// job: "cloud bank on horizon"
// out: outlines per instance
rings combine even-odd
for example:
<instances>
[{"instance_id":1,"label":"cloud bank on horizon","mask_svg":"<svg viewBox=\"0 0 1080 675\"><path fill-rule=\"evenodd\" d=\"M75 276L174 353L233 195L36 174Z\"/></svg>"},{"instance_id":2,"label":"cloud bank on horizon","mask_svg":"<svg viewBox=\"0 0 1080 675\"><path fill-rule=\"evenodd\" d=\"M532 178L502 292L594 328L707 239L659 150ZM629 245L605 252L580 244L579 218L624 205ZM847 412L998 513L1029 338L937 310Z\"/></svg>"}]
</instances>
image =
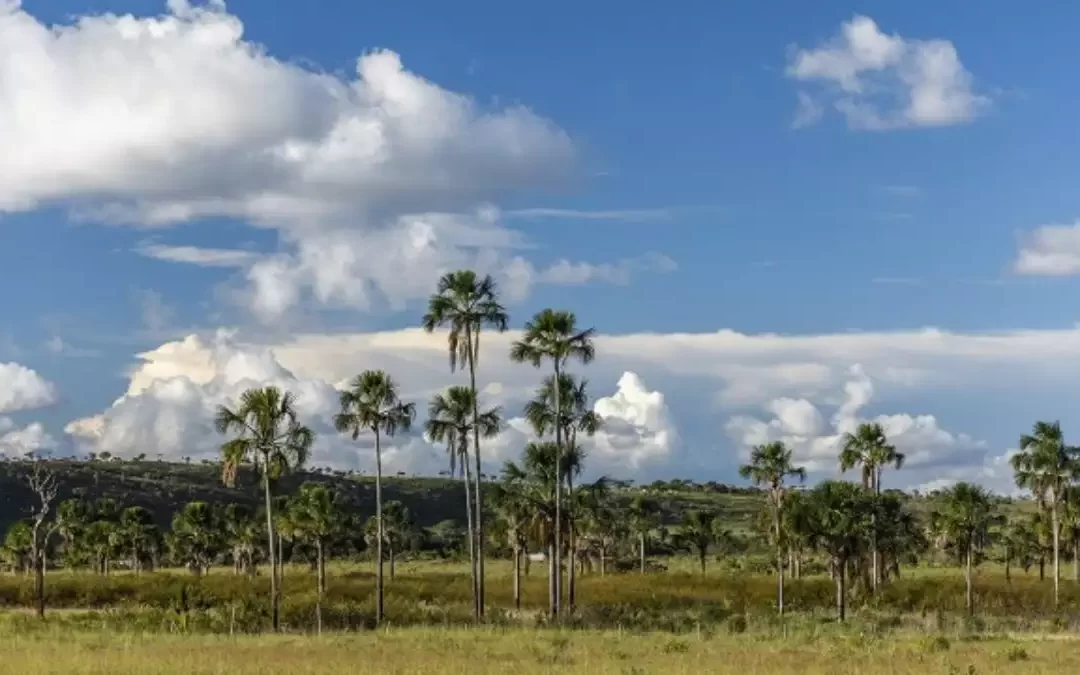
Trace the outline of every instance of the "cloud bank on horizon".
<instances>
[{"instance_id":1,"label":"cloud bank on horizon","mask_svg":"<svg viewBox=\"0 0 1080 675\"><path fill-rule=\"evenodd\" d=\"M541 264L525 231L506 223L540 216L606 220L631 219L631 212L543 208L502 210L506 195L559 189L581 177L584 145L557 124L524 105L486 106L410 71L398 53L375 49L360 56L347 77L281 59L245 37L244 24L220 1L169 0L160 16L89 14L62 25L46 25L16 0L0 0L0 147L0 216L57 207L91 225L140 228L145 236L129 253L170 265L216 269L229 275L218 296L236 315L237 332L208 330L170 340L139 355L124 394L105 410L71 419L59 440L41 423L19 421L59 401L59 387L23 364L0 364L0 452L10 455L42 450L201 458L216 457L220 441L210 423L215 406L230 403L248 386L275 384L296 392L301 414L320 432L314 463L370 470L372 448L334 435L329 424L340 384L365 368L384 368L401 381L406 398L420 403L455 380L447 371L444 339L414 329L324 334L274 330L307 311L348 309L372 314L413 308L430 294L442 272L466 266L495 276L508 304L522 303L537 286L628 285L639 275L676 273L679 261L647 247L615 260L578 260L563 253ZM718 332L600 335L598 362L577 372L588 378L605 429L587 444L591 471L621 477L729 475L753 444L783 439L818 477L834 473L838 439L860 421L879 420L910 459L897 484L915 486L969 478L1006 491L1008 443L1031 423L1021 405L985 437L983 420L933 409L940 395L965 396L1010 411L1019 393L1038 388L1061 409L1077 399L1068 392L1080 373L1080 330L955 333L932 330L784 335ZM797 127L813 124L832 108L854 129L937 127L974 121L992 105L949 40L907 38L883 32L871 18L857 15L826 43L790 51L786 74L798 87ZM516 412L546 374L508 363L508 334L484 338L483 397L509 411L507 429L485 450L489 472L516 456L531 434ZM1019 274L1080 274L1080 237L1075 226L1050 226L1033 232L1021 245L1014 268ZM413 432L394 440L385 459L389 471L435 473L446 465L445 452ZM181 224L235 224L249 232L274 234L273 247L230 247L193 240ZM49 349L59 355L76 351L57 335Z\"/></svg>"}]
</instances>

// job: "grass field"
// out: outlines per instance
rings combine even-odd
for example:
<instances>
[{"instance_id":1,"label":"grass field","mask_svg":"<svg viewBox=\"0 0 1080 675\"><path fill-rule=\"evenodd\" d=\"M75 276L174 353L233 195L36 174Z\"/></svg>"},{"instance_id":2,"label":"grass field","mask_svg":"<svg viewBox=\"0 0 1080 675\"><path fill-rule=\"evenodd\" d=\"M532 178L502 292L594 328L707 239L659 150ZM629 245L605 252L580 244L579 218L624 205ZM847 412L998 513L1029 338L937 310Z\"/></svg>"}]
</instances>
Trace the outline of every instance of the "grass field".
<instances>
[{"instance_id":1,"label":"grass field","mask_svg":"<svg viewBox=\"0 0 1080 675\"><path fill-rule=\"evenodd\" d=\"M310 637L177 637L95 633L48 632L0 637L0 660L4 671L24 675L237 675L273 673L296 675L335 674L356 672L404 675L426 673L517 673L587 673L591 675L738 673L745 675L829 675L845 673L911 675L1068 673L1080 670L1080 645L1071 640L997 637L976 639L898 635L880 639L849 635L797 635L785 639L703 634L683 636L586 631L569 632L479 629L392 629L375 633Z\"/></svg>"}]
</instances>

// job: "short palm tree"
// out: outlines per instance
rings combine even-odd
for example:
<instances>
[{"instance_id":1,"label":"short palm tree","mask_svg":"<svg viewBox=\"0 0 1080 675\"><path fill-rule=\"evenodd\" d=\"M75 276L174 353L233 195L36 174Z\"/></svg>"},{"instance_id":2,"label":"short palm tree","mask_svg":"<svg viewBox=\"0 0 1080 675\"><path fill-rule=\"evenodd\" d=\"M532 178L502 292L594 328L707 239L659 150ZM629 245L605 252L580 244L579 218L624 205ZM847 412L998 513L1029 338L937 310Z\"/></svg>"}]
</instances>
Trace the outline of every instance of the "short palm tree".
<instances>
[{"instance_id":1,"label":"short palm tree","mask_svg":"<svg viewBox=\"0 0 1080 675\"><path fill-rule=\"evenodd\" d=\"M560 382L565 368L572 358L586 364L595 358L594 329L578 329L575 315L571 312L546 309L538 313L525 325L521 338L511 346L510 358L517 363L529 363L538 368L548 359L553 363L554 382ZM553 604L550 610L553 616L559 616L561 600L561 548L556 545L554 565L556 571ZM555 541L561 541L562 513L562 480L555 482L554 509ZM555 437L556 465L561 466L561 455L564 449L563 424L554 424ZM562 419L562 396L554 396L554 420Z\"/></svg>"},{"instance_id":2,"label":"short palm tree","mask_svg":"<svg viewBox=\"0 0 1080 675\"><path fill-rule=\"evenodd\" d=\"M993 497L982 488L962 481L944 493L938 510L931 515L931 527L947 543L964 566L966 587L965 604L968 614L973 614L972 569L979 562L978 557L989 548L991 533L1001 522Z\"/></svg>"},{"instance_id":3,"label":"short palm tree","mask_svg":"<svg viewBox=\"0 0 1080 675\"><path fill-rule=\"evenodd\" d=\"M773 442L753 448L749 463L740 467L740 475L757 485L766 489L773 516L773 534L775 538L778 585L777 591L778 609L780 615L784 614L784 558L782 545L781 528L783 517L784 499L787 489L786 482L790 477L804 483L806 476L805 468L794 466L792 459L793 452L781 442Z\"/></svg>"},{"instance_id":4,"label":"short palm tree","mask_svg":"<svg viewBox=\"0 0 1080 675\"><path fill-rule=\"evenodd\" d=\"M833 569L836 586L837 621L843 622L846 617L846 572L849 562L862 554L864 544L873 526L871 517L874 507L873 496L864 487L844 481L824 481L807 494L808 498L800 514L799 525L807 539L817 548L828 555Z\"/></svg>"},{"instance_id":5,"label":"short palm tree","mask_svg":"<svg viewBox=\"0 0 1080 675\"><path fill-rule=\"evenodd\" d=\"M221 433L236 436L222 445L222 476L226 485L234 486L240 465L252 463L261 474L264 491L269 557L271 572L271 594L272 624L275 631L279 630L280 581L277 577L274 550L275 543L271 488L271 482L288 470L302 467L308 459L314 439L313 432L298 421L293 394L271 387L248 389L241 395L238 407L219 406L215 419L215 427Z\"/></svg>"},{"instance_id":6,"label":"short palm tree","mask_svg":"<svg viewBox=\"0 0 1080 675\"><path fill-rule=\"evenodd\" d=\"M383 436L392 437L400 431L408 431L415 416L415 407L413 403L405 403L400 400L396 384L388 374L379 370L367 370L350 382L348 388L340 393L340 411L334 418L335 429L341 433L349 433L354 441L363 433L372 432L375 442L376 476L376 516L379 530L377 538L376 611L376 621L381 623L384 618L384 579L383 544L385 537L385 525L383 516L381 442Z\"/></svg>"},{"instance_id":7,"label":"short palm tree","mask_svg":"<svg viewBox=\"0 0 1080 675\"><path fill-rule=\"evenodd\" d=\"M863 486L880 496L882 472L885 467L891 465L898 469L903 466L905 456L889 443L882 425L878 423L864 423L859 425L854 433L846 433L842 439L842 449L839 457L840 467L842 472L861 465ZM871 559L871 585L875 589L881 580L881 573L878 546L872 534L870 547Z\"/></svg>"},{"instance_id":8,"label":"short palm tree","mask_svg":"<svg viewBox=\"0 0 1080 675\"><path fill-rule=\"evenodd\" d=\"M436 293L429 298L428 311L422 319L423 328L429 333L440 327L448 327L448 347L451 373L462 363L469 371L469 386L473 395L473 415L475 422L473 436L475 468L475 492L476 516L475 539L477 578L474 603L482 616L484 607L484 552L483 503L481 485L483 470L480 451L480 414L477 394L476 373L480 352L480 337L482 329L493 329L500 332L506 331L509 319L504 307L499 303L496 284L490 274L481 278L473 270L460 270L443 275L438 282Z\"/></svg>"},{"instance_id":9,"label":"short palm tree","mask_svg":"<svg viewBox=\"0 0 1080 675\"><path fill-rule=\"evenodd\" d=\"M472 388L461 386L453 386L433 397L428 406L428 418L425 424L425 435L433 442L446 442L452 478L456 468L461 467L465 479L466 515L469 544L470 567L473 589L473 607L474 619L481 616L482 608L480 603L479 574L476 546L476 526L473 516L473 501L470 496L471 470L468 459L470 438L475 439L477 427L482 438L491 438L497 435L501 428L501 411L497 407L476 415L476 395Z\"/></svg>"},{"instance_id":10,"label":"short palm tree","mask_svg":"<svg viewBox=\"0 0 1080 675\"><path fill-rule=\"evenodd\" d=\"M1035 424L1031 433L1020 437L1020 451L1011 458L1017 486L1030 490L1044 510L1050 514L1053 554L1054 596L1056 606L1059 599L1061 517L1069 485L1080 476L1080 449L1066 446L1060 424L1041 421Z\"/></svg>"},{"instance_id":11,"label":"short palm tree","mask_svg":"<svg viewBox=\"0 0 1080 675\"><path fill-rule=\"evenodd\" d=\"M653 500L637 496L631 501L628 512L630 530L636 535L638 540L639 570L642 575L646 570L646 561L647 541L650 534L661 522L661 512L659 504Z\"/></svg>"},{"instance_id":12,"label":"short palm tree","mask_svg":"<svg viewBox=\"0 0 1080 675\"><path fill-rule=\"evenodd\" d=\"M307 482L302 485L289 503L289 515L297 537L315 548L316 558L317 588L320 603L324 596L326 587L326 549L332 539L342 532L346 523L346 513L336 493L329 485L323 483Z\"/></svg>"},{"instance_id":13,"label":"short palm tree","mask_svg":"<svg viewBox=\"0 0 1080 675\"><path fill-rule=\"evenodd\" d=\"M705 575L707 555L710 548L717 539L718 523L715 513L701 510L692 510L685 513L678 536L683 545L693 550L698 555L701 575Z\"/></svg>"}]
</instances>

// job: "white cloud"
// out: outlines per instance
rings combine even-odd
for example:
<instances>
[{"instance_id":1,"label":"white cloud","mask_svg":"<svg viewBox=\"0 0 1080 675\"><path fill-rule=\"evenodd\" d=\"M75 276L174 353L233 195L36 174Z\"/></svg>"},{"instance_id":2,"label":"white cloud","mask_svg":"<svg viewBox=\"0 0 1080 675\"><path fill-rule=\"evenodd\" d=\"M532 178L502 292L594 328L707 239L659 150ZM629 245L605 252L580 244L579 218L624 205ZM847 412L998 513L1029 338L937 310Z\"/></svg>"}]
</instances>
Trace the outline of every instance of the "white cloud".
<instances>
[{"instance_id":1,"label":"white cloud","mask_svg":"<svg viewBox=\"0 0 1080 675\"><path fill-rule=\"evenodd\" d=\"M537 191L573 178L578 152L571 138L554 124L521 105L490 109L406 70L398 54L380 49L357 58L355 76L343 78L272 57L262 46L245 40L243 23L219 2L196 8L183 0L170 0L167 13L153 17L108 14L78 17L71 25L47 26L10 1L0 9L0 200L0 212L27 210L49 203L69 204L85 219L160 227L200 218L232 218L277 231L282 250L268 256L188 245L147 245L138 252L159 259L207 266L238 267L246 290L228 295L251 305L269 322L305 300L331 306L370 307L374 299L394 307L427 295L437 274L458 266L482 268L503 278L519 298L544 275L520 273L525 261L511 251L525 247L520 233L505 228L489 202L510 191ZM400 275L404 267L423 270L422 274Z\"/></svg>"},{"instance_id":2,"label":"white cloud","mask_svg":"<svg viewBox=\"0 0 1080 675\"><path fill-rule=\"evenodd\" d=\"M254 263L259 257L257 253L243 250L206 248L191 246L172 246L147 243L137 248L136 252L144 256L164 261L183 263L206 267L237 268L247 267Z\"/></svg>"},{"instance_id":3,"label":"white cloud","mask_svg":"<svg viewBox=\"0 0 1080 675\"><path fill-rule=\"evenodd\" d=\"M1011 490L1011 471L997 459L1036 418L1060 419L1071 430L1070 415L1080 404L1074 383L1080 378L1080 329L962 334L929 329L909 332L808 335L747 335L734 332L599 335L596 362L572 369L588 378L597 409L609 420L603 436L589 446L594 470L622 477L707 475L711 478L733 477L742 449L767 440L786 439L821 471L834 471L837 436L865 420L879 420L909 458L911 466L888 480L890 485L915 485L941 477L977 480L1001 490ZM69 429L90 451L96 447L114 452L163 452L177 456L213 456L220 441L208 426L212 405L236 395L249 382L274 382L303 394L306 410L323 436L316 462L370 467L370 446L349 444L329 430L327 416L335 404L334 388L368 367L386 369L399 381L403 398L421 403L463 377L447 372L445 335L407 329L373 333L296 335L275 343L229 333L170 342L140 356L125 396L99 416L71 423ZM503 405L511 427L484 451L487 470L494 474L504 460L516 458L530 434L522 420L513 418L547 371L511 363L506 355L516 332L484 335L479 382L486 405ZM444 450L426 444L415 432L394 443L392 471L434 472L445 468Z\"/></svg>"},{"instance_id":4,"label":"white cloud","mask_svg":"<svg viewBox=\"0 0 1080 675\"><path fill-rule=\"evenodd\" d=\"M100 352L92 349L81 348L73 345L67 342L57 335L54 335L45 342L45 349L54 354L75 358L92 358L100 356Z\"/></svg>"},{"instance_id":5,"label":"white cloud","mask_svg":"<svg viewBox=\"0 0 1080 675\"><path fill-rule=\"evenodd\" d=\"M191 457L196 459L217 457L222 439L212 428L213 412L219 404L231 405L246 388L272 384L296 393L298 413L319 434L312 464L373 470L374 462L371 438L355 443L334 432L331 421L337 405L337 389L356 371L334 365L329 379L316 369L292 371L284 366L274 349L236 343L230 333L221 331L209 343L194 335L139 356L143 363L134 372L127 392L102 414L70 422L65 429L85 452L109 452L120 457L150 451L172 458ZM648 390L636 374L624 373L613 396L597 399L595 409L604 420L604 428L595 437L581 442L590 454L590 471L609 470L623 475L664 459L676 446L678 436L670 420L663 394ZM445 464L444 450L423 441L419 423L412 432L385 441L384 463L388 472L435 473ZM495 473L503 461L517 458L525 443L534 438L522 417L510 417L506 433L486 446L487 471ZM452 382L444 364L438 379L421 379L401 369L392 370L403 386L403 399L417 402L422 414L427 397ZM491 402L510 402L515 410L531 392L526 386L507 391L500 386L485 386L484 393ZM536 378L536 372L524 368L522 374Z\"/></svg>"},{"instance_id":6,"label":"white cloud","mask_svg":"<svg viewBox=\"0 0 1080 675\"><path fill-rule=\"evenodd\" d=\"M777 399L765 406L775 416L767 421L744 415L735 416L726 423L726 431L747 458L752 447L769 442L781 441L793 449L796 462L816 473L835 473L843 435L854 432L861 422L876 422L882 425L890 442L906 455L905 466L909 468L904 479L909 485L913 471L917 477L929 469L954 468L971 471L972 466L981 466L986 459L987 445L964 434L955 434L942 429L934 415L885 414L869 417L859 414L871 402L874 392L873 383L860 365L854 365L850 371L850 379L845 383L843 401L837 406L828 429L824 428L824 417L816 406L808 400Z\"/></svg>"},{"instance_id":7,"label":"white cloud","mask_svg":"<svg viewBox=\"0 0 1080 675\"><path fill-rule=\"evenodd\" d=\"M955 46L949 41L909 39L883 33L871 18L857 14L850 22L842 23L839 35L817 48L794 50L787 71L788 76L804 82L823 82L821 100L831 101L834 107L845 116L850 127L858 129L886 129L951 125L972 120L990 104L990 98L973 90L972 76L961 63ZM795 126L802 126L819 119L821 102L800 91L800 103Z\"/></svg>"},{"instance_id":8,"label":"white cloud","mask_svg":"<svg viewBox=\"0 0 1080 675\"><path fill-rule=\"evenodd\" d=\"M24 410L39 408L52 404L57 400L57 392L55 386L34 371L18 363L0 363L0 414L4 414Z\"/></svg>"},{"instance_id":9,"label":"white cloud","mask_svg":"<svg viewBox=\"0 0 1080 675\"><path fill-rule=\"evenodd\" d=\"M1038 227L1024 238L1013 268L1017 274L1039 276L1068 276L1080 274L1080 221L1071 225L1050 225Z\"/></svg>"},{"instance_id":10,"label":"white cloud","mask_svg":"<svg viewBox=\"0 0 1080 675\"><path fill-rule=\"evenodd\" d=\"M25 427L17 429L14 428L14 422L8 418L0 417L0 455L10 458L21 458L30 453L47 453L59 447L57 441L47 432L41 423L32 423Z\"/></svg>"}]
</instances>

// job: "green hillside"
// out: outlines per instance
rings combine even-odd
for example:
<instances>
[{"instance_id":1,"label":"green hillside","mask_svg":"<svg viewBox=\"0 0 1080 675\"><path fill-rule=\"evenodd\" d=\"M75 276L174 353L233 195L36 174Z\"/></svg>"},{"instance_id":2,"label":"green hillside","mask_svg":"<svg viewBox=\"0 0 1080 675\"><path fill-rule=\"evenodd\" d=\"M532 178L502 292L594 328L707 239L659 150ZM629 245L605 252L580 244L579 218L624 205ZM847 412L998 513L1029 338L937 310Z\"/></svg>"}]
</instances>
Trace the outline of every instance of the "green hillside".
<instances>
[{"instance_id":1,"label":"green hillside","mask_svg":"<svg viewBox=\"0 0 1080 675\"><path fill-rule=\"evenodd\" d=\"M218 464L193 464L150 461L96 461L52 462L60 484L59 501L76 496L90 499L111 498L125 506L142 506L151 512L160 527L168 527L173 514L188 501L200 500L215 503L239 502L255 508L262 504L261 490L252 472L242 472L234 488L224 487ZM620 489L626 500L643 493L661 504L665 523L671 525L679 521L686 509L703 509L717 512L731 530L740 534L750 533L764 505L762 493L751 488L727 486L715 483L697 484L684 481L670 481ZM463 521L465 498L461 482L446 478L384 477L384 499L402 501L409 508L417 525L428 527L445 520ZM285 476L275 489L280 494L291 494L304 481L318 481L333 485L346 499L353 510L363 516L374 514L374 478L366 476L314 471ZM0 463L0 531L5 531L12 523L29 515L34 500L24 478L27 467L21 463ZM918 513L932 509L932 497L910 496L911 504ZM1007 501L1006 514L1033 508L1029 501Z\"/></svg>"}]
</instances>

